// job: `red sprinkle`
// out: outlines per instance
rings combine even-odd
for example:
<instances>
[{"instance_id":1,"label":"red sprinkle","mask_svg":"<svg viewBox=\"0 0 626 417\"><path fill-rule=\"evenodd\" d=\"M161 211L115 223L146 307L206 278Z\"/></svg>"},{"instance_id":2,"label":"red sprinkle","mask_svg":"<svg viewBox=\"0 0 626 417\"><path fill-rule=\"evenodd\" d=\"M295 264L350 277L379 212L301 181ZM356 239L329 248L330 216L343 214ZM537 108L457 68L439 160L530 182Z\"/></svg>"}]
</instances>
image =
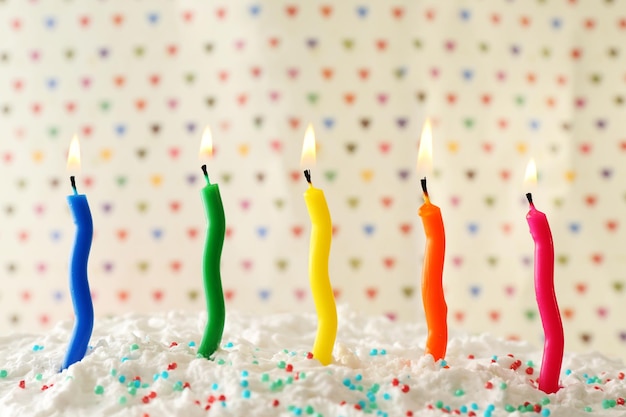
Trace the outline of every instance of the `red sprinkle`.
<instances>
[{"instance_id":1,"label":"red sprinkle","mask_svg":"<svg viewBox=\"0 0 626 417\"><path fill-rule=\"evenodd\" d=\"M475 356L472 354L470 354L466 357L469 359L475 359Z\"/></svg>"},{"instance_id":2,"label":"red sprinkle","mask_svg":"<svg viewBox=\"0 0 626 417\"><path fill-rule=\"evenodd\" d=\"M171 342L170 346L169 347L171 348L179 345L178 344L177 342Z\"/></svg>"},{"instance_id":3,"label":"red sprinkle","mask_svg":"<svg viewBox=\"0 0 626 417\"><path fill-rule=\"evenodd\" d=\"M145 413L144 412L143 417L149 417L151 416L147 413Z\"/></svg>"},{"instance_id":4,"label":"red sprinkle","mask_svg":"<svg viewBox=\"0 0 626 417\"><path fill-rule=\"evenodd\" d=\"M531 367L528 367L529 368L526 368L525 372L527 373L525 374L532 375L534 371L535 370Z\"/></svg>"},{"instance_id":5,"label":"red sprinkle","mask_svg":"<svg viewBox=\"0 0 626 417\"><path fill-rule=\"evenodd\" d=\"M345 400L340 402L340 406L342 406L346 404L346 401Z\"/></svg>"},{"instance_id":6,"label":"red sprinkle","mask_svg":"<svg viewBox=\"0 0 626 417\"><path fill-rule=\"evenodd\" d=\"M213 403L216 399L212 394L211 396L209 396L207 400L209 403Z\"/></svg>"},{"instance_id":7,"label":"red sprinkle","mask_svg":"<svg viewBox=\"0 0 626 417\"><path fill-rule=\"evenodd\" d=\"M212 407L210 406L212 405L208 404L204 407L205 411L207 411Z\"/></svg>"},{"instance_id":8,"label":"red sprinkle","mask_svg":"<svg viewBox=\"0 0 626 417\"><path fill-rule=\"evenodd\" d=\"M191 388L190 384L189 382L185 382L183 385L183 389L186 388Z\"/></svg>"},{"instance_id":9,"label":"red sprinkle","mask_svg":"<svg viewBox=\"0 0 626 417\"><path fill-rule=\"evenodd\" d=\"M280 403L278 399L274 399L272 403L273 406L276 407L280 404Z\"/></svg>"},{"instance_id":10,"label":"red sprinkle","mask_svg":"<svg viewBox=\"0 0 626 417\"><path fill-rule=\"evenodd\" d=\"M406 412L406 416L408 417L412 417L413 416L413 412L409 410L409 411Z\"/></svg>"},{"instance_id":11,"label":"red sprinkle","mask_svg":"<svg viewBox=\"0 0 626 417\"><path fill-rule=\"evenodd\" d=\"M618 375L618 378L621 380L623 380L625 376L626 375L622 372L621 371Z\"/></svg>"},{"instance_id":12,"label":"red sprinkle","mask_svg":"<svg viewBox=\"0 0 626 417\"><path fill-rule=\"evenodd\" d=\"M144 396L142 399L142 402L146 404L149 403L150 399L148 396Z\"/></svg>"},{"instance_id":13,"label":"red sprinkle","mask_svg":"<svg viewBox=\"0 0 626 417\"><path fill-rule=\"evenodd\" d=\"M25 389L25 382L26 381L22 380L20 381L19 382L19 386L20 388Z\"/></svg>"},{"instance_id":14,"label":"red sprinkle","mask_svg":"<svg viewBox=\"0 0 626 417\"><path fill-rule=\"evenodd\" d=\"M178 363L174 362L169 364L168 365L167 369L169 370L173 370L177 368L177 364Z\"/></svg>"},{"instance_id":15,"label":"red sprinkle","mask_svg":"<svg viewBox=\"0 0 626 417\"><path fill-rule=\"evenodd\" d=\"M225 395L220 395L218 398L218 400L222 402L226 401L226 399Z\"/></svg>"},{"instance_id":16,"label":"red sprinkle","mask_svg":"<svg viewBox=\"0 0 626 417\"><path fill-rule=\"evenodd\" d=\"M285 368L286 371L288 372L292 372L293 370L293 365L291 364L287 364Z\"/></svg>"},{"instance_id":17,"label":"red sprinkle","mask_svg":"<svg viewBox=\"0 0 626 417\"><path fill-rule=\"evenodd\" d=\"M617 404L620 405L624 405L626 402L623 397L618 397L616 401Z\"/></svg>"},{"instance_id":18,"label":"red sprinkle","mask_svg":"<svg viewBox=\"0 0 626 417\"><path fill-rule=\"evenodd\" d=\"M398 386L399 384L399 380L396 378L395 377L392 381L392 385L394 386Z\"/></svg>"},{"instance_id":19,"label":"red sprinkle","mask_svg":"<svg viewBox=\"0 0 626 417\"><path fill-rule=\"evenodd\" d=\"M542 408L540 404L535 404L533 408L533 409L535 413L540 413Z\"/></svg>"},{"instance_id":20,"label":"red sprinkle","mask_svg":"<svg viewBox=\"0 0 626 417\"><path fill-rule=\"evenodd\" d=\"M487 389L492 389L493 387L493 383L491 381L487 381L489 382L486 382L484 387Z\"/></svg>"},{"instance_id":21,"label":"red sprinkle","mask_svg":"<svg viewBox=\"0 0 626 417\"><path fill-rule=\"evenodd\" d=\"M157 397L157 393L153 391L151 391L149 395L149 397L153 399Z\"/></svg>"},{"instance_id":22,"label":"red sprinkle","mask_svg":"<svg viewBox=\"0 0 626 417\"><path fill-rule=\"evenodd\" d=\"M355 404L354 407L356 410L361 410L361 408L360 404Z\"/></svg>"},{"instance_id":23,"label":"red sprinkle","mask_svg":"<svg viewBox=\"0 0 626 417\"><path fill-rule=\"evenodd\" d=\"M44 385L41 387L41 391L44 391L48 389L49 387L48 385Z\"/></svg>"},{"instance_id":24,"label":"red sprinkle","mask_svg":"<svg viewBox=\"0 0 626 417\"><path fill-rule=\"evenodd\" d=\"M313 359L313 354L310 352L308 352L306 356L307 359Z\"/></svg>"},{"instance_id":25,"label":"red sprinkle","mask_svg":"<svg viewBox=\"0 0 626 417\"><path fill-rule=\"evenodd\" d=\"M402 390L403 393L408 393L410 389L410 388L407 384L403 385L401 390Z\"/></svg>"},{"instance_id":26,"label":"red sprinkle","mask_svg":"<svg viewBox=\"0 0 626 417\"><path fill-rule=\"evenodd\" d=\"M515 370L519 369L519 366L520 368L522 364L521 360L517 360L511 364L510 369Z\"/></svg>"},{"instance_id":27,"label":"red sprinkle","mask_svg":"<svg viewBox=\"0 0 626 417\"><path fill-rule=\"evenodd\" d=\"M194 403L198 405L201 405L199 400L195 400Z\"/></svg>"},{"instance_id":28,"label":"red sprinkle","mask_svg":"<svg viewBox=\"0 0 626 417\"><path fill-rule=\"evenodd\" d=\"M477 414L473 411L469 411L468 413L468 417L475 417L476 415Z\"/></svg>"}]
</instances>

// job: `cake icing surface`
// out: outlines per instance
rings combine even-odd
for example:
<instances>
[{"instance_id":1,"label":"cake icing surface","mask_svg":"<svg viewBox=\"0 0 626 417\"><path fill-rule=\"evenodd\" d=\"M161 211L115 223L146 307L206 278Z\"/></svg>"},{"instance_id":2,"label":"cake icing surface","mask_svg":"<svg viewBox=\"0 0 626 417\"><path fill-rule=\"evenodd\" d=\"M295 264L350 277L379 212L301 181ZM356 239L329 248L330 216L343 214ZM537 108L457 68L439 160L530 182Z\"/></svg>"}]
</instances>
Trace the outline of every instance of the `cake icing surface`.
<instances>
[{"instance_id":1,"label":"cake icing surface","mask_svg":"<svg viewBox=\"0 0 626 417\"><path fill-rule=\"evenodd\" d=\"M370 317L340 306L338 333L331 366L323 366L309 354L316 331L315 314L300 313L259 316L228 312L222 344L212 360L197 358L196 353L207 314L173 312L146 315L134 314L97 320L88 353L83 360L59 373L72 328L72 322L62 322L45 334L12 335L0 338L0 416L132 416L143 417L188 416L382 416L513 416L530 415L562 417L583 416L626 416L624 372L626 368L621 361L609 359L598 353L565 355L561 377L562 388L555 394L547 395L536 388L542 352L523 342L506 341L487 335L471 335L451 333L446 360L437 362L423 354L427 332L423 324L400 324L383 317Z\"/></svg>"}]
</instances>

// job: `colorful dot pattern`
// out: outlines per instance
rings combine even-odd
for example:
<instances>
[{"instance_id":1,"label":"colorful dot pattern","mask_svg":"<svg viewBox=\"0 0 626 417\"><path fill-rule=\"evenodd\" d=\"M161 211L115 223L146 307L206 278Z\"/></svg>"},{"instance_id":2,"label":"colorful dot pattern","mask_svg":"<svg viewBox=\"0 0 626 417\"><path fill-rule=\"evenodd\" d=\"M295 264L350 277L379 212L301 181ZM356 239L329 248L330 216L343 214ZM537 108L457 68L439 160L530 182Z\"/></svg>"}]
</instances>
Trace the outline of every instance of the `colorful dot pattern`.
<instances>
[{"instance_id":1,"label":"colorful dot pattern","mask_svg":"<svg viewBox=\"0 0 626 417\"><path fill-rule=\"evenodd\" d=\"M173 2L161 1L125 3L31 2L0 1L0 185L0 272L0 327L3 331L40 329L73 316L67 286L67 261L74 232L65 199L70 190L64 162L71 134L80 134L84 166L77 187L89 197L96 227L89 267L96 313L100 317L121 312L203 308L201 259L205 222L199 193L203 183L197 151L204 125L212 125L216 151L208 165L211 178L220 185L228 224L221 271L228 307L257 312L312 310L307 273L309 222L302 196L306 186L299 167L299 152L307 122L316 128L319 150L313 181L325 191L335 225L330 270L338 302L400 320L422 320L419 286L424 238L417 212L421 199L415 165L420 130L426 116L434 120L434 174L428 181L433 201L443 209L448 248L444 276L451 326L542 343L542 331L534 299L531 240L525 220L523 172L531 156L538 162L540 181L534 192L536 205L549 216L556 246L556 285L566 333L566 350L591 350L625 358L626 330L623 319L626 190L623 184L626 143L624 113L626 82L623 40L626 35L626 6L618 1L559 0L476 2L345 1L339 4L272 1Z\"/></svg>"}]
</instances>

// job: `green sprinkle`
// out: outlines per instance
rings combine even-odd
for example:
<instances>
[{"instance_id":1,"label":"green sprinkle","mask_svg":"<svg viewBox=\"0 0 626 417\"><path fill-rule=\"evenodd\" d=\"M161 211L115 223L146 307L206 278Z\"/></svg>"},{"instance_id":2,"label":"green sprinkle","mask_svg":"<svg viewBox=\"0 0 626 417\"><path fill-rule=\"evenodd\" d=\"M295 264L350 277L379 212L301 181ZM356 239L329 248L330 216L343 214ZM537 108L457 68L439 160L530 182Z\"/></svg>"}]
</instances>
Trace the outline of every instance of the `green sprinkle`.
<instances>
[{"instance_id":1,"label":"green sprinkle","mask_svg":"<svg viewBox=\"0 0 626 417\"><path fill-rule=\"evenodd\" d=\"M530 360L526 362L526 365L529 367L534 367L534 364L532 360Z\"/></svg>"},{"instance_id":2,"label":"green sprinkle","mask_svg":"<svg viewBox=\"0 0 626 417\"><path fill-rule=\"evenodd\" d=\"M444 405L443 401L440 401L440 400L435 403L435 407L438 409L441 409Z\"/></svg>"},{"instance_id":3,"label":"green sprinkle","mask_svg":"<svg viewBox=\"0 0 626 417\"><path fill-rule=\"evenodd\" d=\"M139 348L138 344L133 344L130 346L130 350L132 351L140 349Z\"/></svg>"},{"instance_id":4,"label":"green sprinkle","mask_svg":"<svg viewBox=\"0 0 626 417\"><path fill-rule=\"evenodd\" d=\"M500 389L503 390L504 390L508 388L507 384L504 382L503 381L500 385Z\"/></svg>"},{"instance_id":5,"label":"green sprinkle","mask_svg":"<svg viewBox=\"0 0 626 417\"><path fill-rule=\"evenodd\" d=\"M462 396L466 393L461 389L457 389L454 393L455 396L460 397L458 396Z\"/></svg>"},{"instance_id":6,"label":"green sprinkle","mask_svg":"<svg viewBox=\"0 0 626 417\"><path fill-rule=\"evenodd\" d=\"M270 379L268 374L266 373L265 373L261 375L261 381L264 382L268 382L269 380Z\"/></svg>"},{"instance_id":7,"label":"green sprinkle","mask_svg":"<svg viewBox=\"0 0 626 417\"><path fill-rule=\"evenodd\" d=\"M284 369L286 367L286 363L283 361L279 361L277 365L278 368L280 369Z\"/></svg>"},{"instance_id":8,"label":"green sprinkle","mask_svg":"<svg viewBox=\"0 0 626 417\"><path fill-rule=\"evenodd\" d=\"M220 359L217 360L217 364L220 365L224 365L225 363L225 361L224 360L220 358Z\"/></svg>"},{"instance_id":9,"label":"green sprinkle","mask_svg":"<svg viewBox=\"0 0 626 417\"><path fill-rule=\"evenodd\" d=\"M592 407L588 406L586 406L585 408L584 406L584 411L588 412L592 412Z\"/></svg>"},{"instance_id":10,"label":"green sprinkle","mask_svg":"<svg viewBox=\"0 0 626 417\"><path fill-rule=\"evenodd\" d=\"M35 378L37 379L35 380L41 381L42 379L42 375L43 374L39 373L37 374L36 374Z\"/></svg>"},{"instance_id":11,"label":"green sprinkle","mask_svg":"<svg viewBox=\"0 0 626 417\"><path fill-rule=\"evenodd\" d=\"M115 376L114 377L117 375L117 371L116 369L112 369L110 372L111 376Z\"/></svg>"},{"instance_id":12,"label":"green sprinkle","mask_svg":"<svg viewBox=\"0 0 626 417\"><path fill-rule=\"evenodd\" d=\"M526 411L527 411L531 412L534 411L534 406L533 404L529 404L525 407Z\"/></svg>"},{"instance_id":13,"label":"green sprinkle","mask_svg":"<svg viewBox=\"0 0 626 417\"><path fill-rule=\"evenodd\" d=\"M377 393L380 387L381 386L377 383L374 383L370 389L371 392L373 393Z\"/></svg>"},{"instance_id":14,"label":"green sprinkle","mask_svg":"<svg viewBox=\"0 0 626 417\"><path fill-rule=\"evenodd\" d=\"M293 382L293 378L292 376L288 376L285 381L287 385L288 384L292 384Z\"/></svg>"},{"instance_id":15,"label":"green sprinkle","mask_svg":"<svg viewBox=\"0 0 626 417\"><path fill-rule=\"evenodd\" d=\"M550 399L547 397L545 397L541 399L541 405L545 406L546 405L550 403Z\"/></svg>"},{"instance_id":16,"label":"green sprinkle","mask_svg":"<svg viewBox=\"0 0 626 417\"><path fill-rule=\"evenodd\" d=\"M505 409L507 412L511 412L515 411L515 407L511 406L513 405L507 404L505 405Z\"/></svg>"},{"instance_id":17,"label":"green sprinkle","mask_svg":"<svg viewBox=\"0 0 626 417\"><path fill-rule=\"evenodd\" d=\"M137 389L133 386L130 386L127 391L130 395L135 396L136 394Z\"/></svg>"},{"instance_id":18,"label":"green sprinkle","mask_svg":"<svg viewBox=\"0 0 626 417\"><path fill-rule=\"evenodd\" d=\"M100 385L97 385L94 390L95 394L98 395L102 395L104 392L104 387Z\"/></svg>"},{"instance_id":19,"label":"green sprinkle","mask_svg":"<svg viewBox=\"0 0 626 417\"><path fill-rule=\"evenodd\" d=\"M305 379L306 377L306 373L304 372L300 372L299 374L299 378L301 379Z\"/></svg>"},{"instance_id":20,"label":"green sprinkle","mask_svg":"<svg viewBox=\"0 0 626 417\"><path fill-rule=\"evenodd\" d=\"M121 396L120 398L119 396L118 403L121 405L125 405L127 402L127 398L125 396Z\"/></svg>"},{"instance_id":21,"label":"green sprinkle","mask_svg":"<svg viewBox=\"0 0 626 417\"><path fill-rule=\"evenodd\" d=\"M0 378L6 378L8 375L8 371L7 371L3 369L1 370L0 371Z\"/></svg>"},{"instance_id":22,"label":"green sprinkle","mask_svg":"<svg viewBox=\"0 0 626 417\"><path fill-rule=\"evenodd\" d=\"M305 409L305 413L310 415L314 413L314 409L311 405L307 405Z\"/></svg>"}]
</instances>

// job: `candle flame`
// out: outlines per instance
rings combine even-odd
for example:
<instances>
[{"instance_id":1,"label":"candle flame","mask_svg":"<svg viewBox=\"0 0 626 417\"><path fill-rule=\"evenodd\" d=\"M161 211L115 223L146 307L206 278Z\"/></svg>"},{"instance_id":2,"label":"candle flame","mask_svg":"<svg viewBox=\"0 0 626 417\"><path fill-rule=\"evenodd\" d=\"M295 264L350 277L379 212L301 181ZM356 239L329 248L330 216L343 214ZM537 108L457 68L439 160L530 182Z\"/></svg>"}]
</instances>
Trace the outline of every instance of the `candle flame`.
<instances>
[{"instance_id":1,"label":"candle flame","mask_svg":"<svg viewBox=\"0 0 626 417\"><path fill-rule=\"evenodd\" d=\"M211 159L213 156L213 147L212 134L209 126L207 125L204 130L203 133L200 147L199 156L200 159L203 160Z\"/></svg>"},{"instance_id":2,"label":"candle flame","mask_svg":"<svg viewBox=\"0 0 626 417\"><path fill-rule=\"evenodd\" d=\"M301 167L306 169L314 167L316 163L316 147L315 136L313 128L311 124L309 124L305 133L301 157Z\"/></svg>"},{"instance_id":3,"label":"candle flame","mask_svg":"<svg viewBox=\"0 0 626 417\"><path fill-rule=\"evenodd\" d=\"M72 139L70 145L67 160L67 171L79 171L81 167L80 156L80 150L79 139L77 135L75 134Z\"/></svg>"},{"instance_id":4,"label":"candle flame","mask_svg":"<svg viewBox=\"0 0 626 417\"><path fill-rule=\"evenodd\" d=\"M422 132L420 140L417 163L418 172L426 174L430 174L433 170L432 153L432 130L430 120L426 119Z\"/></svg>"},{"instance_id":5,"label":"candle flame","mask_svg":"<svg viewBox=\"0 0 626 417\"><path fill-rule=\"evenodd\" d=\"M526 169L524 184L527 186L533 186L537 184L537 170L535 162L533 158L531 158L528 163Z\"/></svg>"}]
</instances>

